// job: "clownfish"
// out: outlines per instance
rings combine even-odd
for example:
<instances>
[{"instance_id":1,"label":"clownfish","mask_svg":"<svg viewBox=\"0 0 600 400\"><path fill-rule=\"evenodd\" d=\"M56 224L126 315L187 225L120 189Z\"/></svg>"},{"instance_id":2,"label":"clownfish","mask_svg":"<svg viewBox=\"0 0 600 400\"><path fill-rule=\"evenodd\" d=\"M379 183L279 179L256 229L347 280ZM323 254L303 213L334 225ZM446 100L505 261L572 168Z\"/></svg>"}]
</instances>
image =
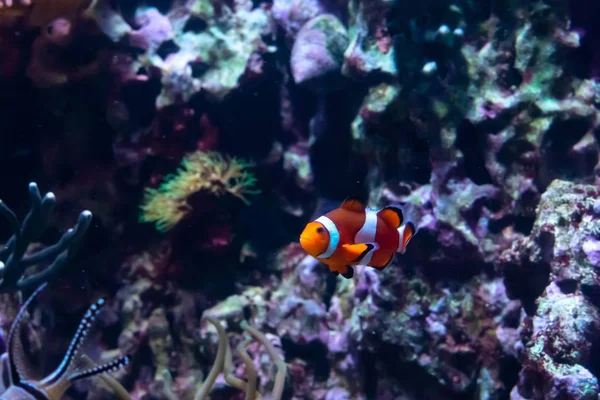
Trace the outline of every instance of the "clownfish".
<instances>
[{"instance_id":1,"label":"clownfish","mask_svg":"<svg viewBox=\"0 0 600 400\"><path fill-rule=\"evenodd\" d=\"M415 225L412 221L406 220L401 208L389 206L379 210L370 210L358 197L349 197L342 203L340 207L308 223L300 235L300 245L311 256L328 265L330 270L336 275L341 275L348 279L354 277L354 270L351 266L360 265L370 266L379 270L385 269L391 262L397 252L404 253L410 240L417 233Z\"/></svg>"}]
</instances>

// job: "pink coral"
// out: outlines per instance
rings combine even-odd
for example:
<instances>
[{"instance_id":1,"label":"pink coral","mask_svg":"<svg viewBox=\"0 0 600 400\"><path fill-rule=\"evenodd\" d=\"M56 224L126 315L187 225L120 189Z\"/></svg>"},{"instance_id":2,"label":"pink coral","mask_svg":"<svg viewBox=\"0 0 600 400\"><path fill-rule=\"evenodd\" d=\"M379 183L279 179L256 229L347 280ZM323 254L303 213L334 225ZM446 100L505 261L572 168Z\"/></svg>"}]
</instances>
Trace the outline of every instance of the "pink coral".
<instances>
[{"instance_id":1,"label":"pink coral","mask_svg":"<svg viewBox=\"0 0 600 400\"><path fill-rule=\"evenodd\" d=\"M325 14L314 18L304 25L298 34L292 50L290 63L294 79L297 84L309 85L314 88L325 88L330 86L336 73L340 73L343 60L343 55L348 43L348 35L345 28L335 16L329 14Z\"/></svg>"},{"instance_id":2,"label":"pink coral","mask_svg":"<svg viewBox=\"0 0 600 400\"><path fill-rule=\"evenodd\" d=\"M273 15L278 24L283 28L289 39L294 39L297 33L299 32L303 25L311 19L326 11L320 0L275 0L272 9Z\"/></svg>"},{"instance_id":3,"label":"pink coral","mask_svg":"<svg viewBox=\"0 0 600 400\"><path fill-rule=\"evenodd\" d=\"M164 16L155 8L150 8L139 13L136 16L135 22L142 27L141 28L129 32L129 41L132 46L145 50L155 51L163 42L173 37L174 33L171 23L168 18Z\"/></svg>"}]
</instances>

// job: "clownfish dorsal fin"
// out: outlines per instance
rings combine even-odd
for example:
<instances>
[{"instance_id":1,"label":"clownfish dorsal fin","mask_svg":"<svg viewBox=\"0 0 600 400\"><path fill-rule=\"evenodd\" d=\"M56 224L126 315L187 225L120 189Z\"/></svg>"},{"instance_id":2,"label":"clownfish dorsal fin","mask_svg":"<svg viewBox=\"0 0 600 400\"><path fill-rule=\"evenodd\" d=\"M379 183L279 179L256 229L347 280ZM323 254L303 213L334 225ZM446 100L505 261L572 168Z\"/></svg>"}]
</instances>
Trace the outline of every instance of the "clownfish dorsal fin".
<instances>
[{"instance_id":1,"label":"clownfish dorsal fin","mask_svg":"<svg viewBox=\"0 0 600 400\"><path fill-rule=\"evenodd\" d=\"M394 229L398 229L402 224L404 222L404 218L402 210L397 207L389 206L384 208L378 212L378 216Z\"/></svg>"},{"instance_id":2,"label":"clownfish dorsal fin","mask_svg":"<svg viewBox=\"0 0 600 400\"><path fill-rule=\"evenodd\" d=\"M365 203L360 197L356 196L350 196L343 201L340 207L343 209L355 212L364 212L366 209L366 205Z\"/></svg>"}]
</instances>

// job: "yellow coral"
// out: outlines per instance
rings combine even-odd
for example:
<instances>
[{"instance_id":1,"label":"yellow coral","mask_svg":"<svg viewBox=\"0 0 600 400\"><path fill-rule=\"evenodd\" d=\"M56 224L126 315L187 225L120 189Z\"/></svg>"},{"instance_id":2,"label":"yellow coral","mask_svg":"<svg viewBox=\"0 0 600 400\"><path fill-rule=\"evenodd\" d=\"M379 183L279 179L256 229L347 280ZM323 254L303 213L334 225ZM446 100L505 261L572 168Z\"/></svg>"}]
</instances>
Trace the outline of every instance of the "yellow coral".
<instances>
[{"instance_id":1,"label":"yellow coral","mask_svg":"<svg viewBox=\"0 0 600 400\"><path fill-rule=\"evenodd\" d=\"M140 222L154 222L158 230L163 232L169 230L190 212L191 208L187 202L189 196L200 191L207 191L216 196L231 194L242 200L246 204L250 204L245 195L252 194L257 194L261 191L250 189L256 182L255 176L245 170L252 164L236 158L225 158L220 153L198 151L185 156L180 167L175 174L168 175L158 189L146 188L143 202L141 209Z\"/></svg>"}]
</instances>

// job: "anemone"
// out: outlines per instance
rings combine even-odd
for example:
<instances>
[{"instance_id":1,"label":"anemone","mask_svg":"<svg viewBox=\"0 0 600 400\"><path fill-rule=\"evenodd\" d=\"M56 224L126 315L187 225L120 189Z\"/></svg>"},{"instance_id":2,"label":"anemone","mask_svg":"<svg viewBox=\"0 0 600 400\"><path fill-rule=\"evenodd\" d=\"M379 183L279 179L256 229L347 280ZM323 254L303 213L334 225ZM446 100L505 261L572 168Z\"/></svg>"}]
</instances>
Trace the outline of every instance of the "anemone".
<instances>
[{"instance_id":1,"label":"anemone","mask_svg":"<svg viewBox=\"0 0 600 400\"><path fill-rule=\"evenodd\" d=\"M282 399L287 373L287 365L264 334L244 321L241 323L241 327L249 336L239 343L236 349L239 356L245 366L247 382L234 375L235 367L233 363L232 352L226 331L217 319L206 316L205 320L215 327L219 338L216 358L208 375L194 396L194 400L205 400L212 390L218 376L222 372L227 384L245 393L245 400L262 400L263 396L257 389L257 380L258 374L251 358L245 349L253 339L264 346L277 370L273 389L269 399L278 400ZM177 399L172 390L172 378L166 369L163 373L166 385L164 392L166 397L173 400Z\"/></svg>"},{"instance_id":2,"label":"anemone","mask_svg":"<svg viewBox=\"0 0 600 400\"><path fill-rule=\"evenodd\" d=\"M217 152L209 152L197 151L186 156L182 161L181 167L173 174L166 176L159 189L151 188L146 188L139 218L140 222L153 222L159 231L164 232L171 229L188 214L193 210L187 200L192 194L203 191L218 197L228 194L237 197L247 205L251 204L246 196L253 194L258 194L259 190L252 189L256 182L255 176L246 170L253 164L237 158L227 158Z\"/></svg>"}]
</instances>

